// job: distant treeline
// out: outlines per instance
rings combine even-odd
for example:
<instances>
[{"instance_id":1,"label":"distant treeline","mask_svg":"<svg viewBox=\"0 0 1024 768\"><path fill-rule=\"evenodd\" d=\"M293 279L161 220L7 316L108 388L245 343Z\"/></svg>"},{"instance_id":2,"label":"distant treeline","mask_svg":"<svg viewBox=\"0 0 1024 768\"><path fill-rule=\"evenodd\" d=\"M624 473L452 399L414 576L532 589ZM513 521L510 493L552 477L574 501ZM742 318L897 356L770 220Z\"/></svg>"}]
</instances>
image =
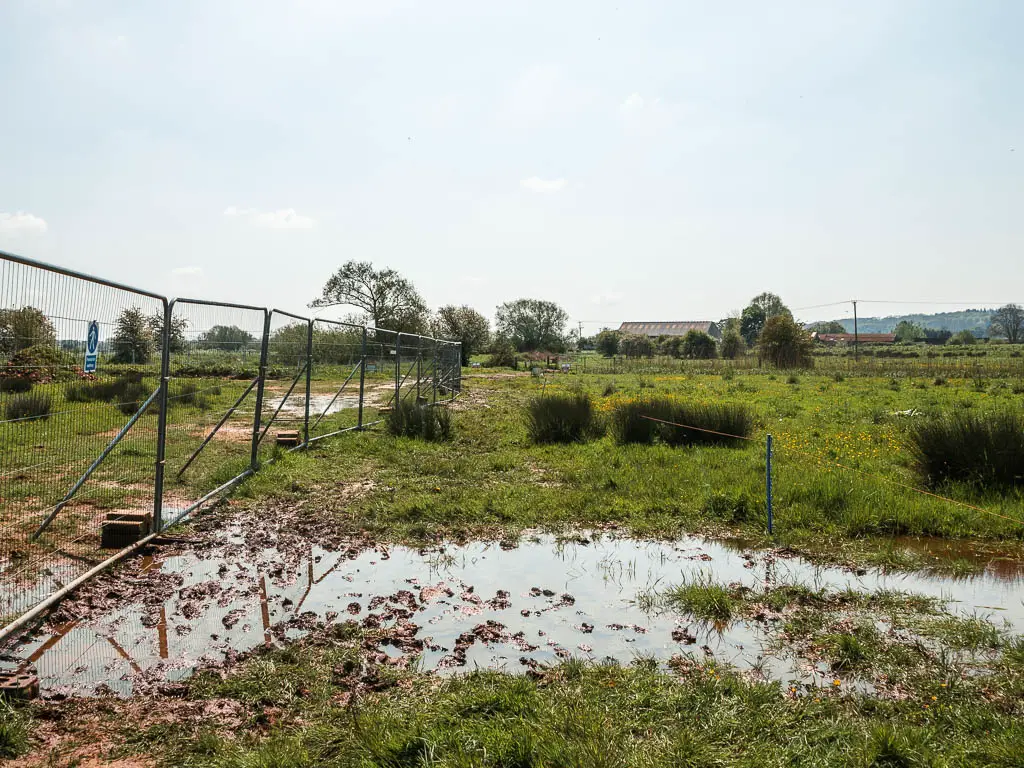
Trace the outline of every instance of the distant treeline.
<instances>
[{"instance_id":1,"label":"distant treeline","mask_svg":"<svg viewBox=\"0 0 1024 768\"><path fill-rule=\"evenodd\" d=\"M954 333L965 330L970 331L979 337L987 336L991 317L995 309L970 309L961 311L926 314L912 314L882 317L858 317L858 332L863 333L892 333L900 322L907 321L926 330L948 330ZM853 317L838 319L848 333L852 333L854 329Z\"/></svg>"}]
</instances>

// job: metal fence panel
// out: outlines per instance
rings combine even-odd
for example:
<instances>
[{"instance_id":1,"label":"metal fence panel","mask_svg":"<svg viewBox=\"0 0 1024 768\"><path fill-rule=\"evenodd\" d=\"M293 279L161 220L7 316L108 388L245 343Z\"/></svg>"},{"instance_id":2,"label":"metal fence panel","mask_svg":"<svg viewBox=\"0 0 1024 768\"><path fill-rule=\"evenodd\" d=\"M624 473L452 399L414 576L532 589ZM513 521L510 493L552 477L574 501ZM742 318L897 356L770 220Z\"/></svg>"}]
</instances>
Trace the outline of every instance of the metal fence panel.
<instances>
[{"instance_id":1,"label":"metal fence panel","mask_svg":"<svg viewBox=\"0 0 1024 768\"><path fill-rule=\"evenodd\" d=\"M373 427L395 403L439 404L456 396L461 384L458 344L258 307L193 299L167 300L164 296L0 252L0 617L23 616L0 630L0 640L6 639L43 610L48 600L147 533L157 533L281 454L286 447L301 448L331 435ZM134 525L134 539L124 529Z\"/></svg>"},{"instance_id":2,"label":"metal fence panel","mask_svg":"<svg viewBox=\"0 0 1024 768\"><path fill-rule=\"evenodd\" d=\"M168 373L166 457L163 496L163 520L166 525L181 517L212 494L237 481L253 471L253 446L257 400L263 395L262 361L263 337L270 311L264 308L178 298L172 303L170 351Z\"/></svg>"},{"instance_id":3,"label":"metal fence panel","mask_svg":"<svg viewBox=\"0 0 1024 768\"><path fill-rule=\"evenodd\" d=\"M311 379L309 441L313 442L360 426L361 384L365 377L361 376L364 327L338 321L318 319L313 321L312 345L312 374Z\"/></svg>"},{"instance_id":4,"label":"metal fence panel","mask_svg":"<svg viewBox=\"0 0 1024 768\"><path fill-rule=\"evenodd\" d=\"M102 524L112 514L149 514L154 510L160 383L160 334L166 302L162 297L0 253L0 436L0 615L7 616L24 610L99 562ZM90 336L96 352L85 365Z\"/></svg>"},{"instance_id":5,"label":"metal fence panel","mask_svg":"<svg viewBox=\"0 0 1024 768\"><path fill-rule=\"evenodd\" d=\"M267 342L267 374L261 411L257 454L258 462L263 463L280 454L277 438L278 433L295 432L301 445L306 439L308 396L311 377L311 345L312 323L309 318L275 309L270 312Z\"/></svg>"}]
</instances>

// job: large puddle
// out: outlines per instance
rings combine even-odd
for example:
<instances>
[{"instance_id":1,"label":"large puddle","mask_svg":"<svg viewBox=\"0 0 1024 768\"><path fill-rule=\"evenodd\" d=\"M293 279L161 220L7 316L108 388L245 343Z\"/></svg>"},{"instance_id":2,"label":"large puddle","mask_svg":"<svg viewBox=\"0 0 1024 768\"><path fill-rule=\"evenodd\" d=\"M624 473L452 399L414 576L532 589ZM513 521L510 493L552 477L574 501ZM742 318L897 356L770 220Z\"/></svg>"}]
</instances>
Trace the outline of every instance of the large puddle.
<instances>
[{"instance_id":1,"label":"large puddle","mask_svg":"<svg viewBox=\"0 0 1024 768\"><path fill-rule=\"evenodd\" d=\"M604 534L582 535L566 543L548 535L525 536L516 547L480 542L423 552L402 547L341 552L311 547L299 557L269 548L254 556L225 556L224 551L192 552L131 563L120 577L126 585L156 573L177 574L169 590L131 591L128 603L113 588L108 612L93 610L90 618L52 626L15 650L17 658L35 663L44 692L88 694L102 686L127 695L138 681L180 680L200 665L220 662L233 653L301 636L314 623L357 620L368 626L400 626L422 643L420 667L445 672L485 667L515 671L568 658L613 659L627 663L642 655L665 662L679 653L703 654L744 668L756 665L773 679L814 684L831 681L832 673L802 661L771 656L764 625L739 621L717 629L670 611L644 610L646 594L701 575L758 589L771 584L798 583L813 587L901 590L941 598L955 614L983 614L1019 633L1024 625L1020 577L1007 578L996 571L961 579L871 572L861 575L766 553L741 551L695 537L673 542L648 542ZM393 657L409 651L398 642L379 649ZM236 530L227 542L242 541Z\"/></svg>"}]
</instances>

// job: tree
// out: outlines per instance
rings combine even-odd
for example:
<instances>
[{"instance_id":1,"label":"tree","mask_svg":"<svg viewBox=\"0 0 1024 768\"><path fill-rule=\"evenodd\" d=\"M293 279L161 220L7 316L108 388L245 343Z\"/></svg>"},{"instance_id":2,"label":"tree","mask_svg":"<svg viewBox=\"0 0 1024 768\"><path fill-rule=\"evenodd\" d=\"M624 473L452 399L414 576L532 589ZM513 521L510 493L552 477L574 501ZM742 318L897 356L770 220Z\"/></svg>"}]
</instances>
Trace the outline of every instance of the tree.
<instances>
[{"instance_id":1,"label":"tree","mask_svg":"<svg viewBox=\"0 0 1024 768\"><path fill-rule=\"evenodd\" d=\"M490 327L487 318L467 305L458 306L446 305L437 310L434 335L447 340L461 341L462 365L468 365L472 355L482 352L487 348L490 336Z\"/></svg>"},{"instance_id":2,"label":"tree","mask_svg":"<svg viewBox=\"0 0 1024 768\"><path fill-rule=\"evenodd\" d=\"M496 312L496 325L497 333L510 341L518 351L562 351L565 346L565 328L568 321L568 313L554 302L535 299L519 299L499 306Z\"/></svg>"},{"instance_id":3,"label":"tree","mask_svg":"<svg viewBox=\"0 0 1024 768\"><path fill-rule=\"evenodd\" d=\"M651 338L645 335L633 334L627 334L620 339L619 348L621 353L631 358L646 357L652 357L654 353L654 343Z\"/></svg>"},{"instance_id":4,"label":"tree","mask_svg":"<svg viewBox=\"0 0 1024 768\"><path fill-rule=\"evenodd\" d=\"M742 355L745 350L745 346L743 338L739 332L738 328L728 328L723 334L721 345L721 354L724 359L735 359Z\"/></svg>"},{"instance_id":5,"label":"tree","mask_svg":"<svg viewBox=\"0 0 1024 768\"><path fill-rule=\"evenodd\" d=\"M710 359L716 357L717 353L716 341L709 335L703 332L691 329L685 335L682 339L681 350L681 355L686 358L691 359Z\"/></svg>"},{"instance_id":6,"label":"tree","mask_svg":"<svg viewBox=\"0 0 1024 768\"><path fill-rule=\"evenodd\" d=\"M56 333L53 324L41 310L30 306L25 306L20 309L0 309L0 354L10 356L23 349L38 345L52 346L56 343Z\"/></svg>"},{"instance_id":7,"label":"tree","mask_svg":"<svg viewBox=\"0 0 1024 768\"><path fill-rule=\"evenodd\" d=\"M124 310L117 319L115 323L115 331L112 341L114 352L113 362L122 363L144 364L149 361L155 346L150 320L139 307L131 307Z\"/></svg>"},{"instance_id":8,"label":"tree","mask_svg":"<svg viewBox=\"0 0 1024 768\"><path fill-rule=\"evenodd\" d=\"M231 325L215 325L200 335L198 341L201 348L215 350L237 351L245 349L256 343L256 337L252 334L237 326Z\"/></svg>"},{"instance_id":9,"label":"tree","mask_svg":"<svg viewBox=\"0 0 1024 768\"><path fill-rule=\"evenodd\" d=\"M598 352L605 357L612 357L619 353L620 339L620 332L608 329L604 329L597 334L595 346Z\"/></svg>"},{"instance_id":10,"label":"tree","mask_svg":"<svg viewBox=\"0 0 1024 768\"><path fill-rule=\"evenodd\" d=\"M774 316L766 321L759 338L759 355L770 364L780 368L788 368L809 367L813 365L811 336L788 313Z\"/></svg>"},{"instance_id":11,"label":"tree","mask_svg":"<svg viewBox=\"0 0 1024 768\"><path fill-rule=\"evenodd\" d=\"M170 336L170 351L173 353L185 351L185 332L188 326L188 320L183 317L175 317L172 314ZM157 351L162 350L163 336L163 316L160 312L148 317L148 324L152 334L154 346Z\"/></svg>"},{"instance_id":12,"label":"tree","mask_svg":"<svg viewBox=\"0 0 1024 768\"><path fill-rule=\"evenodd\" d=\"M285 366L294 365L298 367L306 362L309 329L306 322L294 322L276 329L270 336L268 343L269 356L274 364Z\"/></svg>"},{"instance_id":13,"label":"tree","mask_svg":"<svg viewBox=\"0 0 1024 768\"><path fill-rule=\"evenodd\" d=\"M682 349L683 337L679 336L662 336L658 338L657 351L659 354L676 358L683 356Z\"/></svg>"},{"instance_id":14,"label":"tree","mask_svg":"<svg viewBox=\"0 0 1024 768\"><path fill-rule=\"evenodd\" d=\"M847 333L845 326L841 323L833 320L834 321L821 321L811 324L808 330L822 334L843 334Z\"/></svg>"},{"instance_id":15,"label":"tree","mask_svg":"<svg viewBox=\"0 0 1024 768\"><path fill-rule=\"evenodd\" d=\"M428 325L429 313L424 301L411 282L392 269L376 270L370 262L347 261L324 285L321 297L311 302L310 307L354 306L376 327L404 333L422 333Z\"/></svg>"},{"instance_id":16,"label":"tree","mask_svg":"<svg viewBox=\"0 0 1024 768\"><path fill-rule=\"evenodd\" d=\"M990 320L989 327L989 335L1007 338L1009 343L1014 344L1024 341L1024 309L1019 305L1012 303L1004 306L995 311Z\"/></svg>"},{"instance_id":17,"label":"tree","mask_svg":"<svg viewBox=\"0 0 1024 768\"><path fill-rule=\"evenodd\" d=\"M971 331L967 330L963 330L953 335L948 339L947 343L951 345L972 345L977 343L977 339Z\"/></svg>"},{"instance_id":18,"label":"tree","mask_svg":"<svg viewBox=\"0 0 1024 768\"><path fill-rule=\"evenodd\" d=\"M765 292L755 297L742 312L740 320L740 332L749 346L754 345L767 320L777 316L787 316L792 318L792 314L777 295L769 292Z\"/></svg>"},{"instance_id":19,"label":"tree","mask_svg":"<svg viewBox=\"0 0 1024 768\"><path fill-rule=\"evenodd\" d=\"M894 332L897 342L904 343L911 343L925 338L925 330L911 321L903 320L896 325Z\"/></svg>"}]
</instances>

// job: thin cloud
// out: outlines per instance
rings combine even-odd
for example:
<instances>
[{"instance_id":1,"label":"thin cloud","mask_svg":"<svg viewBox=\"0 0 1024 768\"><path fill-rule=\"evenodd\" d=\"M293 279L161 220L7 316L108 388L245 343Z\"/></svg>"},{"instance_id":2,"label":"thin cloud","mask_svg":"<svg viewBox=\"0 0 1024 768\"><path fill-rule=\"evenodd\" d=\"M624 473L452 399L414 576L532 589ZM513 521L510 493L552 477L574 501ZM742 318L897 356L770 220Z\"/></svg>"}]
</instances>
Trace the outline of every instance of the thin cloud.
<instances>
[{"instance_id":1,"label":"thin cloud","mask_svg":"<svg viewBox=\"0 0 1024 768\"><path fill-rule=\"evenodd\" d=\"M550 179L546 179L536 176L520 180L520 187L533 192L546 194L555 193L561 190L566 186L567 182L565 178Z\"/></svg>"},{"instance_id":2,"label":"thin cloud","mask_svg":"<svg viewBox=\"0 0 1024 768\"><path fill-rule=\"evenodd\" d=\"M641 110L645 104L644 98L638 93L635 92L628 96L625 100L619 107L620 111L627 114Z\"/></svg>"},{"instance_id":3,"label":"thin cloud","mask_svg":"<svg viewBox=\"0 0 1024 768\"><path fill-rule=\"evenodd\" d=\"M591 296L591 302L596 305L601 306L611 306L620 303L623 297L621 293L613 291L603 293Z\"/></svg>"},{"instance_id":4,"label":"thin cloud","mask_svg":"<svg viewBox=\"0 0 1024 768\"><path fill-rule=\"evenodd\" d=\"M230 218L241 218L251 225L257 227L275 229L311 229L315 224L315 219L301 214L292 208L264 212L251 208L242 208L235 206L228 206L223 212L224 216Z\"/></svg>"},{"instance_id":5,"label":"thin cloud","mask_svg":"<svg viewBox=\"0 0 1024 768\"><path fill-rule=\"evenodd\" d=\"M46 221L42 218L26 212L19 211L14 213L0 212L0 232L38 234L42 234L46 232L48 227Z\"/></svg>"}]
</instances>

